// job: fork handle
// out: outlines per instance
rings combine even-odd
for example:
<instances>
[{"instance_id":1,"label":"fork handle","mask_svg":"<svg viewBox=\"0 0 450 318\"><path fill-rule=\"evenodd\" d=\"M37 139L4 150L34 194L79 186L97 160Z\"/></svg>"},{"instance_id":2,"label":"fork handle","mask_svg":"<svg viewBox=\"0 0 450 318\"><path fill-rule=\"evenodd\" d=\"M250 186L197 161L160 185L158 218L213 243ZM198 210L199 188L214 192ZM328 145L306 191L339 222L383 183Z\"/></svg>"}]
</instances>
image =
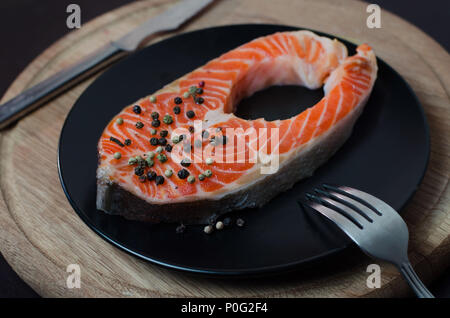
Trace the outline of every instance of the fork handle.
<instances>
[{"instance_id":1,"label":"fork handle","mask_svg":"<svg viewBox=\"0 0 450 318\"><path fill-rule=\"evenodd\" d=\"M399 266L399 269L401 273L415 293L419 298L435 298L422 282L415 272L412 266L409 261L406 261Z\"/></svg>"}]
</instances>

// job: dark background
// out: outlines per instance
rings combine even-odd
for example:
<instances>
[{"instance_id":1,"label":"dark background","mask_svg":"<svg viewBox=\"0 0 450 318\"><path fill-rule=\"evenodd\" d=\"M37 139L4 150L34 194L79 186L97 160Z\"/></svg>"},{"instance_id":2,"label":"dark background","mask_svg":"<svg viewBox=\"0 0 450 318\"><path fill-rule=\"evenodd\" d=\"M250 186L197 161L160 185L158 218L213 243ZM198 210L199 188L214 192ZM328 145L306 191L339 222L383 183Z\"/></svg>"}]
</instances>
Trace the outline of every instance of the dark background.
<instances>
[{"instance_id":1,"label":"dark background","mask_svg":"<svg viewBox=\"0 0 450 318\"><path fill-rule=\"evenodd\" d=\"M108 11L131 2L131 0L0 0L0 37L3 43L0 53L0 96L4 94L7 88L22 70L38 55L46 48L61 37L71 31L66 26L66 8L71 2L80 5L82 24ZM396 14L414 24L438 41L448 51L450 47L450 1L446 0L415 1L409 0L388 0L378 1L374 0L369 2L378 4L383 8ZM0 297L39 297L33 290L22 281L0 255ZM431 287L431 291L438 297L450 297L450 268L445 274L437 279Z\"/></svg>"}]
</instances>

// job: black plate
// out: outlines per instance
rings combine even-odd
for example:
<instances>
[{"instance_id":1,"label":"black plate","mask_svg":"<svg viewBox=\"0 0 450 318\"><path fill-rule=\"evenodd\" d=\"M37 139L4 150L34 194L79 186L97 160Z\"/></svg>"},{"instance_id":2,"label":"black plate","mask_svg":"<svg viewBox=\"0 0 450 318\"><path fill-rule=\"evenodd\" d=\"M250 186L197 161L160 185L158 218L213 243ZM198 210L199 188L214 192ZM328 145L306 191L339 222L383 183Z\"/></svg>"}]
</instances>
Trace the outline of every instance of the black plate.
<instances>
[{"instance_id":1,"label":"black plate","mask_svg":"<svg viewBox=\"0 0 450 318\"><path fill-rule=\"evenodd\" d=\"M348 185L371 193L384 200L398 210L402 208L420 183L427 165L429 150L429 135L425 116L419 102L408 85L390 66L378 59L378 78L369 101L350 138L332 159L324 165L311 177L296 184L294 188L280 195L262 208L236 213L246 220L245 228L235 227L209 235L204 234L201 226L190 226L184 234L175 234L175 224L154 225L126 220L120 217L106 215L95 208L97 155L96 148L98 139L109 120L124 107L223 53L255 38L276 32L296 29L291 27L272 25L235 25L206 29L184 34L162 41L126 58L99 77L80 97L68 115L60 136L59 153L59 172L64 191L76 212L94 231L113 244L143 259L169 267L188 271L215 274L249 274L279 271L320 259L348 247L351 243L339 231L312 212L302 210L296 202L305 192L324 182ZM240 104L238 115L244 118L256 118L262 116L269 120L283 118L299 113L319 100L323 95L321 90L310 91L302 87L274 87L258 93ZM341 39L349 49L349 54L354 54L355 45ZM273 107L274 101L285 106L281 108ZM305 105L301 110L298 105Z\"/></svg>"}]
</instances>

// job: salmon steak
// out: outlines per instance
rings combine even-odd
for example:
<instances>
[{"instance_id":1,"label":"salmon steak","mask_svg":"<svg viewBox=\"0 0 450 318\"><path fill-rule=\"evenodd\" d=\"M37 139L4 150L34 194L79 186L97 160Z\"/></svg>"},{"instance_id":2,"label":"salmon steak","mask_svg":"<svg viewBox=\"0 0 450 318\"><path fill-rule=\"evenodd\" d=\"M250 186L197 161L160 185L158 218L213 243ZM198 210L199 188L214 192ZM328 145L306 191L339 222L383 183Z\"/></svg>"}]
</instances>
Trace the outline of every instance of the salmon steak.
<instances>
[{"instance_id":1,"label":"salmon steak","mask_svg":"<svg viewBox=\"0 0 450 318\"><path fill-rule=\"evenodd\" d=\"M278 32L258 38L226 53L123 109L106 126L98 143L97 196L97 209L129 219L153 222L175 222L187 224L200 224L214 221L225 212L262 206L278 194L289 189L298 181L309 176L335 153L348 138L371 93L377 74L376 56L368 44L358 45L356 54L349 57L345 46L337 40L319 36L309 31ZM314 90L323 86L324 96L318 103L288 119L269 121L263 119L247 120L237 117L234 113L240 100L272 85L300 85ZM284 107L273 100L273 107Z\"/></svg>"}]
</instances>

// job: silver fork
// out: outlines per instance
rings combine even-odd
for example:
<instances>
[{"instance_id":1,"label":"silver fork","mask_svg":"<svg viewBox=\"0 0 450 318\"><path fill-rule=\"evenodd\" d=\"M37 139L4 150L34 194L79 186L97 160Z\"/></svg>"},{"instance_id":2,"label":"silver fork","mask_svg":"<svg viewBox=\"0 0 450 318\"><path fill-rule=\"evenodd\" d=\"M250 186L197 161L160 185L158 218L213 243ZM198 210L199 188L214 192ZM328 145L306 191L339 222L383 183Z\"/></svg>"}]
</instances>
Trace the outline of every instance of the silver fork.
<instances>
[{"instance_id":1,"label":"silver fork","mask_svg":"<svg viewBox=\"0 0 450 318\"><path fill-rule=\"evenodd\" d=\"M383 201L367 193L345 186L339 186L323 185L322 189L316 188L314 194L307 193L308 205L332 221L342 230L368 255L394 264L398 269L419 298L434 298L413 270L407 255L409 233L406 224L397 212Z\"/></svg>"}]
</instances>

